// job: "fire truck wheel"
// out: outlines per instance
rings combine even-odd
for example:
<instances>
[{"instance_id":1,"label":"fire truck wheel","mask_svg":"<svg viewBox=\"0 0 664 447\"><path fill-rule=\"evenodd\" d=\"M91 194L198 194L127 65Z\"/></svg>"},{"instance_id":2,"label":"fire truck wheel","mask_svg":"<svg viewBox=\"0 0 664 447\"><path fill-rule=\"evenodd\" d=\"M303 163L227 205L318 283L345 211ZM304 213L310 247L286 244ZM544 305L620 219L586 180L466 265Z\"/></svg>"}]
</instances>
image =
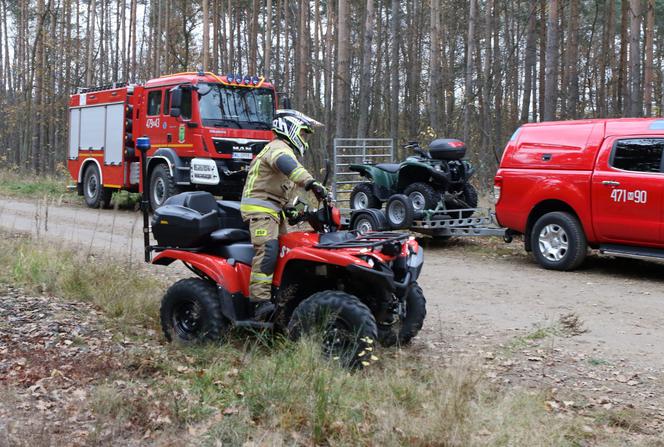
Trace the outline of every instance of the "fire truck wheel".
<instances>
[{"instance_id":1,"label":"fire truck wheel","mask_svg":"<svg viewBox=\"0 0 664 447\"><path fill-rule=\"evenodd\" d=\"M229 321L222 315L218 293L214 286L199 278L189 278L178 281L168 289L161 302L160 313L161 324L165 336L168 341L174 341L181 344L192 344L223 339L230 329Z\"/></svg>"},{"instance_id":2,"label":"fire truck wheel","mask_svg":"<svg viewBox=\"0 0 664 447\"><path fill-rule=\"evenodd\" d=\"M533 227L531 234L531 244L534 257L541 266L547 269L566 271L573 270L581 265L587 255L587 241L582 226L576 217L566 212L552 212L544 215L537 220Z\"/></svg>"},{"instance_id":3,"label":"fire truck wheel","mask_svg":"<svg viewBox=\"0 0 664 447\"><path fill-rule=\"evenodd\" d=\"M90 164L85 171L83 183L83 194L87 206L91 208L97 208L101 207L106 208L110 207L113 189L104 188L101 182L101 177L98 167L94 164Z\"/></svg>"},{"instance_id":4,"label":"fire truck wheel","mask_svg":"<svg viewBox=\"0 0 664 447\"><path fill-rule=\"evenodd\" d=\"M168 198L179 193L180 192L173 177L170 173L168 166L162 163L157 165L153 170L150 176L150 181L149 198L151 209L155 210L161 206Z\"/></svg>"}]
</instances>

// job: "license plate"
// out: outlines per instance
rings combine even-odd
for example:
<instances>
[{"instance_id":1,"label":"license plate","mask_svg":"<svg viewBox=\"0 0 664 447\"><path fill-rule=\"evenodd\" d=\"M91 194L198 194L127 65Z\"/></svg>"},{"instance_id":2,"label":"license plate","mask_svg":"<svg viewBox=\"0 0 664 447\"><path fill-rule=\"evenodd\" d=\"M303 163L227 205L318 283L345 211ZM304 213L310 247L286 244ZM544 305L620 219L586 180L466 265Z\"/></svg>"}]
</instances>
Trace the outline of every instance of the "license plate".
<instances>
[{"instance_id":1,"label":"license plate","mask_svg":"<svg viewBox=\"0 0 664 447\"><path fill-rule=\"evenodd\" d=\"M252 153L234 152L233 151L232 158L235 159L245 159L250 160L253 158L253 154Z\"/></svg>"}]
</instances>

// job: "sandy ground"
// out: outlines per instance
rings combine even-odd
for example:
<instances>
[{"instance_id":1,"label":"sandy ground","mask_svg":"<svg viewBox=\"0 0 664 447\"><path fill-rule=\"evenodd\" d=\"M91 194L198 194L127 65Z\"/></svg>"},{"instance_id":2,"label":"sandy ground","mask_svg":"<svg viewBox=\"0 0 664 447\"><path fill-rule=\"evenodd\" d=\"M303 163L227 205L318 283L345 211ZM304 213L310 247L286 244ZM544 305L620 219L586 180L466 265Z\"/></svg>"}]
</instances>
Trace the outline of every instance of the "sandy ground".
<instances>
[{"instance_id":1,"label":"sandy ground","mask_svg":"<svg viewBox=\"0 0 664 447\"><path fill-rule=\"evenodd\" d=\"M649 412L656 427L662 427L664 399L659 391L664 381L664 264L658 263L591 255L582 269L571 273L554 272L541 269L524 253L520 241L507 245L497 240L470 239L438 243L425 241L425 264L420 281L428 301L429 314L419 342L420 348L429 350L434 357L463 353L483 360L491 377L500 382L539 387L546 386L561 394L584 400L587 405L610 407L621 405ZM73 244L91 252L117 255L130 262L141 262L142 252L141 214L130 211L92 210L81 207L2 199L0 203L0 227L11 230L26 231L66 245ZM580 319L583 323L569 334L559 330L559 317L570 314ZM173 274L187 274L183 269Z\"/></svg>"}]
</instances>

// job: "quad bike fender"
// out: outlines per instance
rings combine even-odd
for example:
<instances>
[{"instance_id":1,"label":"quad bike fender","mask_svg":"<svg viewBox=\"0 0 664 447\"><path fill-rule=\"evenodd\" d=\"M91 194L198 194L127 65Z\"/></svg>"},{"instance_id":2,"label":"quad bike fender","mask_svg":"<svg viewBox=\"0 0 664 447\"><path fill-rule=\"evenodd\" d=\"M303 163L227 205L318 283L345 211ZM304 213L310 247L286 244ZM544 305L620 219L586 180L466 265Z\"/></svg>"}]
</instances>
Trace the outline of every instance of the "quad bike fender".
<instances>
[{"instance_id":1,"label":"quad bike fender","mask_svg":"<svg viewBox=\"0 0 664 447\"><path fill-rule=\"evenodd\" d=\"M413 161L404 163L399 174L397 190L402 191L412 183L419 182L433 183L445 187L449 182L449 174L445 172L434 169L432 165L415 161Z\"/></svg>"},{"instance_id":2,"label":"quad bike fender","mask_svg":"<svg viewBox=\"0 0 664 447\"><path fill-rule=\"evenodd\" d=\"M374 187L389 189L391 189L397 180L398 174L389 173L374 166L366 165L353 164L348 167L352 171L358 172L361 176L370 180L374 185Z\"/></svg>"},{"instance_id":3,"label":"quad bike fender","mask_svg":"<svg viewBox=\"0 0 664 447\"><path fill-rule=\"evenodd\" d=\"M305 261L316 264L327 265L331 265L343 267L356 263L367 264L359 258L346 254L341 251L311 249L310 247L305 249L299 248L295 248L288 250L281 249L280 256L274 275L273 284L277 287L281 285L282 279L289 262L294 261Z\"/></svg>"},{"instance_id":4,"label":"quad bike fender","mask_svg":"<svg viewBox=\"0 0 664 447\"><path fill-rule=\"evenodd\" d=\"M468 180L475 174L476 170L474 166L469 162L465 160L461 161L463 162L465 169L465 177L466 181Z\"/></svg>"},{"instance_id":5,"label":"quad bike fender","mask_svg":"<svg viewBox=\"0 0 664 447\"><path fill-rule=\"evenodd\" d=\"M152 263L158 265L169 265L178 260L192 267L196 271L202 273L231 294L240 292L248 297L248 286L251 267L238 263L232 267L226 260L214 256L201 253L188 252L177 250L166 250L159 253L153 258Z\"/></svg>"}]
</instances>

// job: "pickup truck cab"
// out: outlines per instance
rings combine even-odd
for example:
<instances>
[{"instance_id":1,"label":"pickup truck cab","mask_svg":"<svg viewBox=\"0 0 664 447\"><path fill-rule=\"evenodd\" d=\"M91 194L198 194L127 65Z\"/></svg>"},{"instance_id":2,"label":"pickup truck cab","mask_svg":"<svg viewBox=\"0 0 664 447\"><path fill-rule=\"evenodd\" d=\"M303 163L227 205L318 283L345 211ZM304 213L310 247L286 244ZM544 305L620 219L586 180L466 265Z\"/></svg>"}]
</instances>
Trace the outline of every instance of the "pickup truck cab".
<instances>
[{"instance_id":1,"label":"pickup truck cab","mask_svg":"<svg viewBox=\"0 0 664 447\"><path fill-rule=\"evenodd\" d=\"M589 247L614 255L664 258L664 119L605 119L525 124L516 131L506 146L494 184L496 200L496 217L499 223L513 232L524 234L525 249L532 252L537 262L545 268L559 270L571 270L583 263Z\"/></svg>"}]
</instances>

